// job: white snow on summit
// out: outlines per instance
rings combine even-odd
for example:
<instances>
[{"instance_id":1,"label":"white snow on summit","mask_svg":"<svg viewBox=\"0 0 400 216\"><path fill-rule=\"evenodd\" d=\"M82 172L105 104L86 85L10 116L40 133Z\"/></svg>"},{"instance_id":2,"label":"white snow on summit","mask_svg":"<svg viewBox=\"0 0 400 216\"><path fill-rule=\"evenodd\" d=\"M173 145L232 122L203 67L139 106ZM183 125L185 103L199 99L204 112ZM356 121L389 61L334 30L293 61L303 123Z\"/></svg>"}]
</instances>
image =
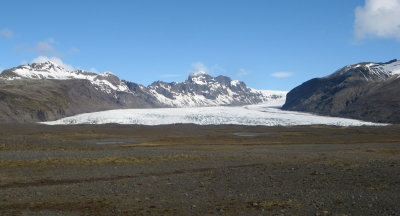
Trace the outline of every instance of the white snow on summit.
<instances>
[{"instance_id":1,"label":"white snow on summit","mask_svg":"<svg viewBox=\"0 0 400 216\"><path fill-rule=\"evenodd\" d=\"M206 85L208 84L204 76L205 75L208 73L201 71L199 72L192 72L189 77L189 79L190 79L195 83L199 85Z\"/></svg>"},{"instance_id":2,"label":"white snow on summit","mask_svg":"<svg viewBox=\"0 0 400 216\"><path fill-rule=\"evenodd\" d=\"M156 98L157 102L168 107L189 107L231 105L253 104L269 102L277 100L280 101L284 100L287 92L258 90L249 88L242 82L222 76L216 77L209 76L203 69L198 72L191 73L186 81L181 83L167 83L159 81L147 87L139 86L143 97ZM129 89L127 82L121 80L116 76L109 72L103 74L99 74L80 70L75 70L72 66L65 68L65 64L61 62L58 64L50 59L44 58L40 62L16 67L8 70L2 78L7 80L22 79L55 79L59 80L80 79L88 80L99 90L118 98L117 92L136 93Z\"/></svg>"},{"instance_id":3,"label":"white snow on summit","mask_svg":"<svg viewBox=\"0 0 400 216\"><path fill-rule=\"evenodd\" d=\"M111 77L117 77L108 71L103 74L98 74L81 70L69 71L71 70L66 69L52 61L49 60L41 63L36 63L25 65L20 66L13 69L12 72L16 74L17 76L6 78L9 80L26 78L31 79L55 79L59 80L78 79L82 79L89 80L92 84L96 86L101 90L110 93L114 90L115 91L129 91L129 90L125 83L121 82L118 78L116 83L112 83L106 78Z\"/></svg>"},{"instance_id":4,"label":"white snow on summit","mask_svg":"<svg viewBox=\"0 0 400 216\"><path fill-rule=\"evenodd\" d=\"M392 61L385 63L363 63L351 65L349 65L341 69L334 73L339 75L344 74L354 69L361 68L367 69L369 72L369 74L363 74L366 80L371 80L371 76L377 77L381 79L386 79L391 77L400 75L400 61L396 60L392 60Z\"/></svg>"},{"instance_id":5,"label":"white snow on summit","mask_svg":"<svg viewBox=\"0 0 400 216\"><path fill-rule=\"evenodd\" d=\"M194 107L228 105L234 103L238 94L230 89L223 86L218 85L214 83L207 83L207 84L212 92L215 89L222 88L227 94L220 94L214 99L208 98L201 94L188 93L172 92L174 98L167 97L164 95L159 93L154 89L149 90L152 95L156 97L158 101L169 106L174 107ZM260 90L250 88L251 93L257 94L262 103L271 102L275 102L279 104L285 101L286 97L287 91ZM167 87L162 87L169 91L170 89Z\"/></svg>"},{"instance_id":6,"label":"white snow on summit","mask_svg":"<svg viewBox=\"0 0 400 216\"><path fill-rule=\"evenodd\" d=\"M391 76L400 74L400 61L396 61L386 64L377 64L371 65L371 69L377 72L384 73L386 73Z\"/></svg>"}]
</instances>

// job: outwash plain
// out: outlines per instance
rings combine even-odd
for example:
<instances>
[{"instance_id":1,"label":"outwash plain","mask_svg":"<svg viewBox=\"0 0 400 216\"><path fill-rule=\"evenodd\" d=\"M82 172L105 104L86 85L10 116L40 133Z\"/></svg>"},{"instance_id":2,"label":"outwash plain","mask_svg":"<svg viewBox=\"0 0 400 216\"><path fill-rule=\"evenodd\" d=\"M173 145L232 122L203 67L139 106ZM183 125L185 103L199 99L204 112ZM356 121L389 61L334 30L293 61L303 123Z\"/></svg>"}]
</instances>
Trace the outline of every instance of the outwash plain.
<instances>
[{"instance_id":1,"label":"outwash plain","mask_svg":"<svg viewBox=\"0 0 400 216\"><path fill-rule=\"evenodd\" d=\"M0 128L0 215L285 215L400 215L400 125L377 127L299 126L281 127L245 126L226 125L222 126L175 125L157 126L121 125L89 125L51 126L36 124L2 124Z\"/></svg>"}]
</instances>

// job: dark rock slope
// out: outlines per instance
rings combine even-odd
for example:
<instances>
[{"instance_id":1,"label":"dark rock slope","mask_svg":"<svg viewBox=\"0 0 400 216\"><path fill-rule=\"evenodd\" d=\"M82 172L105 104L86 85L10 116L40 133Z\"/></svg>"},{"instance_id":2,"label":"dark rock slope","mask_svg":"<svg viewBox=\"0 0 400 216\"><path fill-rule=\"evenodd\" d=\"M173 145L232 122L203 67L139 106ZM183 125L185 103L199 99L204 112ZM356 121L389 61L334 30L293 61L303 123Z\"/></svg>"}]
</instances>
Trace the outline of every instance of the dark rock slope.
<instances>
[{"instance_id":1,"label":"dark rock slope","mask_svg":"<svg viewBox=\"0 0 400 216\"><path fill-rule=\"evenodd\" d=\"M51 80L43 79L39 80L25 79L10 81L0 79L0 122L32 122L52 120L81 113L99 111L110 109L140 107L146 107L161 106L154 101L146 100L140 97L137 97L131 94L119 93L116 97L99 90L91 83L87 80Z\"/></svg>"},{"instance_id":2,"label":"dark rock slope","mask_svg":"<svg viewBox=\"0 0 400 216\"><path fill-rule=\"evenodd\" d=\"M363 63L347 66L326 77L312 79L291 90L287 95L286 102L282 108L288 110L316 113L318 114L352 118L377 122L396 123L400 123L400 61L393 60L386 63Z\"/></svg>"}]
</instances>

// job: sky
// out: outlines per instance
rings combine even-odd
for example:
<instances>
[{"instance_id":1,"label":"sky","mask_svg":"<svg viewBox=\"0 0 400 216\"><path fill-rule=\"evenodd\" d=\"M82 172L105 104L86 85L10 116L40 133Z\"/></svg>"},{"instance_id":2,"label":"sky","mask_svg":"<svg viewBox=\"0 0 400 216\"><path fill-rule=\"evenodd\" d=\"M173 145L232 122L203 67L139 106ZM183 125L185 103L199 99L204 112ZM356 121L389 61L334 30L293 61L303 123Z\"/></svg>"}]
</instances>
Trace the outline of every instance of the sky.
<instances>
[{"instance_id":1,"label":"sky","mask_svg":"<svg viewBox=\"0 0 400 216\"><path fill-rule=\"evenodd\" d=\"M70 69L83 69L99 73L111 72L123 79L146 85L158 80L167 81L184 81L190 72L203 71L213 76L223 75L245 82L248 86L259 89L289 90L312 78L325 76L346 65L361 62L385 62L400 57L400 0L216 0L116 0L112 1L98 0L71 0L65 1L35 0L2 0L0 4L0 70L34 62L50 59Z\"/></svg>"}]
</instances>

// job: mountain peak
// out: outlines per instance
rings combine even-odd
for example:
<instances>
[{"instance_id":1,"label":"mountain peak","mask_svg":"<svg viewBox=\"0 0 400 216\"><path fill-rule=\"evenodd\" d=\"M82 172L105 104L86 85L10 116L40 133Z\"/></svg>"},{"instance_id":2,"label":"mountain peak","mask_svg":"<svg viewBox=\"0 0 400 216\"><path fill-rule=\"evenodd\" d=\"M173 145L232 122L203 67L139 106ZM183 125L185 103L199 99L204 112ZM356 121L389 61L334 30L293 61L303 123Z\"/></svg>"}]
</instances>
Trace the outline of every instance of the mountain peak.
<instances>
[{"instance_id":1,"label":"mountain peak","mask_svg":"<svg viewBox=\"0 0 400 216\"><path fill-rule=\"evenodd\" d=\"M385 79L390 78L394 76L400 75L400 62L396 59L383 63L365 62L349 65L342 68L337 71L331 75L327 76L328 77L332 77L344 75L357 75L362 77L366 80L368 81L378 79Z\"/></svg>"},{"instance_id":2,"label":"mountain peak","mask_svg":"<svg viewBox=\"0 0 400 216\"><path fill-rule=\"evenodd\" d=\"M51 79L60 80L81 79L90 81L97 88L104 92L109 93L116 91L129 91L125 83L123 82L116 76L110 72L106 72L102 74L93 73L82 70L77 70L73 71L65 68L53 61L47 59L42 61L20 66L3 71L0 75L0 79L1 78L9 80L22 79Z\"/></svg>"},{"instance_id":3,"label":"mountain peak","mask_svg":"<svg viewBox=\"0 0 400 216\"><path fill-rule=\"evenodd\" d=\"M67 71L67 70L59 65L52 61L48 60L49 61L35 63L29 64L27 65L34 69L41 70L55 70L55 72L60 71Z\"/></svg>"},{"instance_id":4,"label":"mountain peak","mask_svg":"<svg viewBox=\"0 0 400 216\"><path fill-rule=\"evenodd\" d=\"M40 64L49 65L53 65L57 66L59 65L54 62L55 61L48 60L43 61L34 62L31 64Z\"/></svg>"},{"instance_id":5,"label":"mountain peak","mask_svg":"<svg viewBox=\"0 0 400 216\"><path fill-rule=\"evenodd\" d=\"M104 71L103 76L114 76L116 75L111 72L105 72Z\"/></svg>"},{"instance_id":6,"label":"mountain peak","mask_svg":"<svg viewBox=\"0 0 400 216\"><path fill-rule=\"evenodd\" d=\"M193 72L189 74L189 77L196 77L200 76L209 75L204 71L199 71L197 72Z\"/></svg>"},{"instance_id":7,"label":"mountain peak","mask_svg":"<svg viewBox=\"0 0 400 216\"><path fill-rule=\"evenodd\" d=\"M129 102L130 103L136 103L137 101L129 101L128 97L138 97L138 100L143 100L148 101L158 106L175 107L215 106L220 105L238 105L262 103L267 101L284 98L285 94L281 93L278 94L260 91L248 88L244 82L237 81L225 76L218 76L214 77L208 74L203 69L189 75L188 79L182 82L175 82L169 83L160 81L154 82L150 85L145 87L126 81L120 79L111 72L107 72L100 74L88 72L81 70L68 70L57 64L57 61L46 61L42 61L9 69L4 73L0 74L0 79L12 80L19 79L47 79L64 80L79 79L88 81L98 90L116 99L121 103Z\"/></svg>"},{"instance_id":8,"label":"mountain peak","mask_svg":"<svg viewBox=\"0 0 400 216\"><path fill-rule=\"evenodd\" d=\"M331 75L321 78L315 78L305 82L289 92L285 103L283 109L295 111L310 112L327 115L359 119L378 122L400 123L399 109L400 99L399 95L400 91L400 61L392 60L384 63L366 62L350 65L340 69Z\"/></svg>"},{"instance_id":9,"label":"mountain peak","mask_svg":"<svg viewBox=\"0 0 400 216\"><path fill-rule=\"evenodd\" d=\"M234 105L255 104L262 103L273 100L280 100L285 98L286 92L267 92L248 88L244 82L238 81L222 75L214 77L203 72L198 72L189 74L188 79L182 82L175 82L169 83L160 81L154 82L150 85L148 87L149 92L163 104L173 107L190 107L205 106L228 105Z\"/></svg>"}]
</instances>

